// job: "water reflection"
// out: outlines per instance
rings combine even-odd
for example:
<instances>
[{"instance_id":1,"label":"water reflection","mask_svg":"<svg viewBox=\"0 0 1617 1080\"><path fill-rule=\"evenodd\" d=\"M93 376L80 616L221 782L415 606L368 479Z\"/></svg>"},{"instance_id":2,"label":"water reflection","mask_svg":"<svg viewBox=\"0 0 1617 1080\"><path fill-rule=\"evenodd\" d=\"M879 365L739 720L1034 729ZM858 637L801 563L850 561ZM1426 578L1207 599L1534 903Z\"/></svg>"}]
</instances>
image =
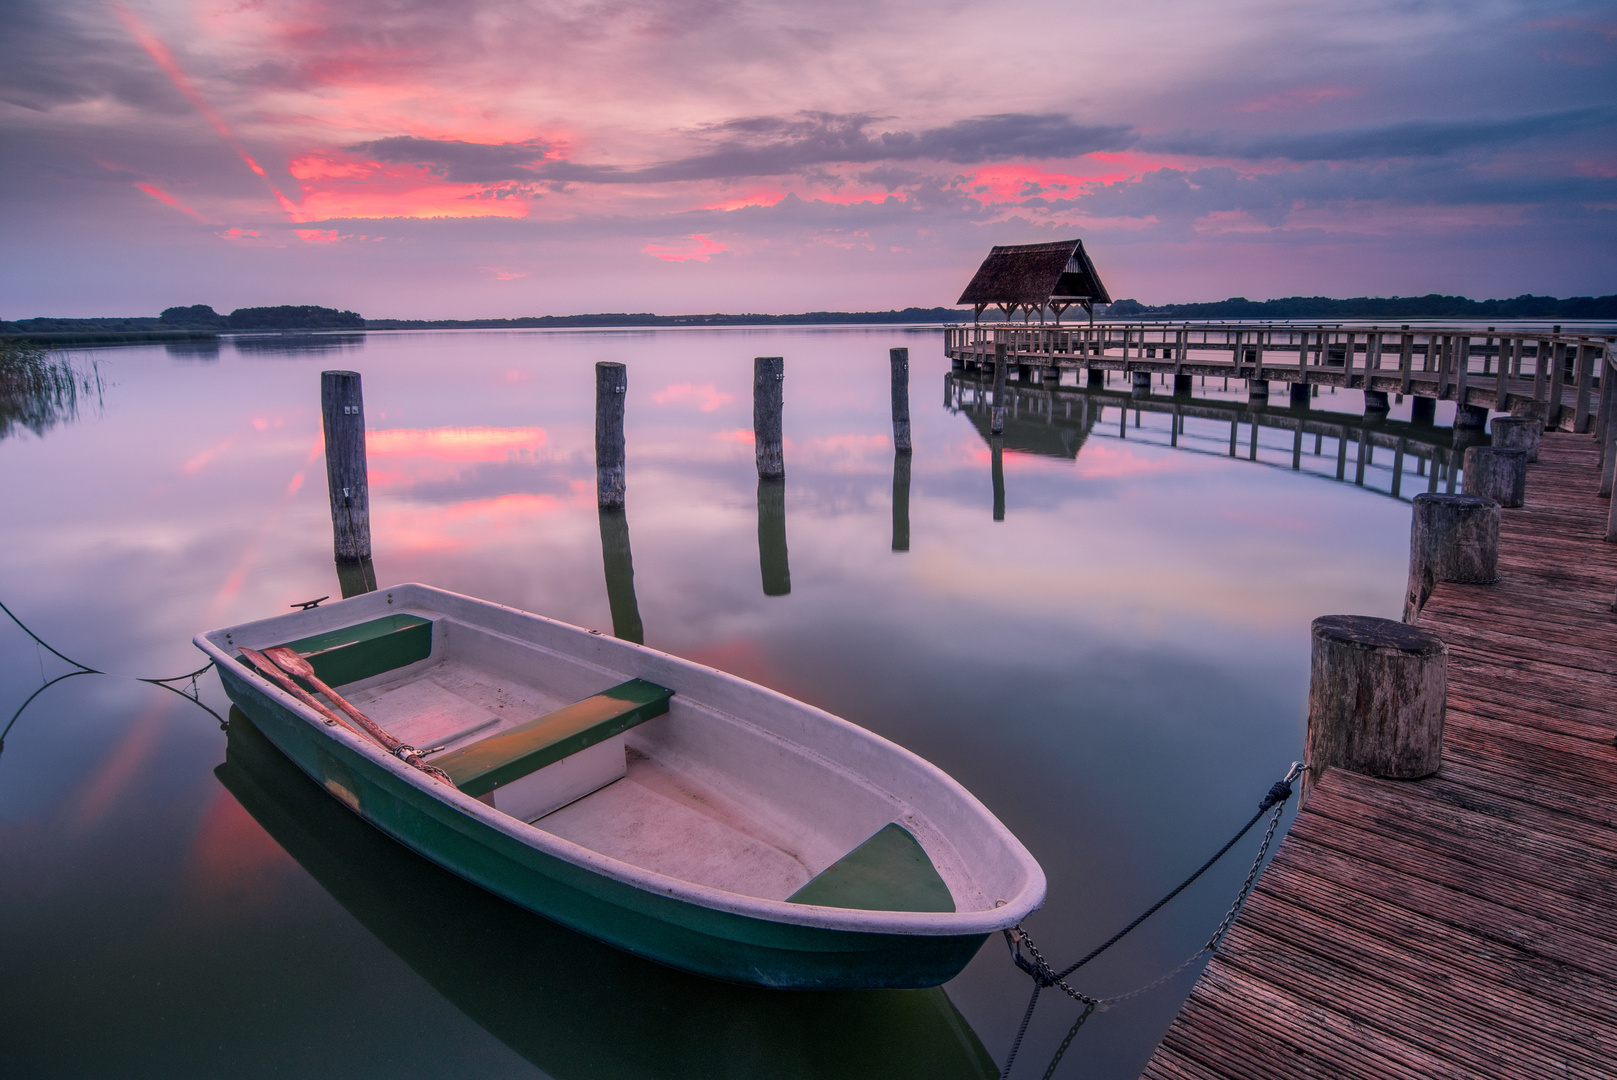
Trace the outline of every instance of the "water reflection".
<instances>
[{"instance_id":1,"label":"water reflection","mask_svg":"<svg viewBox=\"0 0 1617 1080\"><path fill-rule=\"evenodd\" d=\"M1008 387L1004 439L991 435L990 382L954 371L945 376L945 398L949 411L965 416L992 450L995 491L995 521L1003 518L1001 449L1044 457L1076 460L1086 441L1095 436L1158 443L1190 452L1217 453L1251 462L1326 475L1348 482L1351 446L1351 483L1407 501L1415 493L1404 477L1411 464L1429 491L1455 491L1465 448L1490 441L1483 429L1434 427L1425 411L1416 421L1394 421L1378 409L1359 416L1315 410L1306 399L1284 407L1269 406L1266 399L1228 401L1164 395L1090 387ZM1166 418L1165 433L1143 423L1143 417L1155 414ZM1116 409L1115 431L1098 424L1108 409ZM1324 441L1334 442L1334 471L1326 462ZM1377 449L1392 450L1391 460L1377 458ZM1265 440L1266 433L1280 433L1283 441ZM1312 435L1312 455L1306 451Z\"/></svg>"},{"instance_id":2,"label":"water reflection","mask_svg":"<svg viewBox=\"0 0 1617 1080\"><path fill-rule=\"evenodd\" d=\"M220 359L220 341L216 338L208 339L165 343L164 348L168 357L181 362L189 361L216 362Z\"/></svg>"},{"instance_id":3,"label":"water reflection","mask_svg":"<svg viewBox=\"0 0 1617 1080\"><path fill-rule=\"evenodd\" d=\"M997 1073L981 1043L941 989L914 991L808 992L766 991L705 980L630 956L512 906L410 852L351 814L287 760L239 710L231 709L225 760L215 775L256 821L344 908L455 1007L528 1061L559 1080L575 1077L848 1077L987 1078Z\"/></svg>"},{"instance_id":4,"label":"water reflection","mask_svg":"<svg viewBox=\"0 0 1617 1080\"><path fill-rule=\"evenodd\" d=\"M303 358L315 354L346 353L362 350L367 342L365 333L289 333L277 334L232 336L231 342L239 354L255 357L282 356Z\"/></svg>"},{"instance_id":5,"label":"water reflection","mask_svg":"<svg viewBox=\"0 0 1617 1080\"><path fill-rule=\"evenodd\" d=\"M757 493L758 515L758 540L763 591L766 596L788 595L791 591L786 534L784 498L785 479L759 479Z\"/></svg>"},{"instance_id":6,"label":"water reflection","mask_svg":"<svg viewBox=\"0 0 1617 1080\"><path fill-rule=\"evenodd\" d=\"M892 520L892 551L907 552L910 548L910 514L909 510L911 478L912 454L900 451L895 453L893 477Z\"/></svg>"},{"instance_id":7,"label":"water reflection","mask_svg":"<svg viewBox=\"0 0 1617 1080\"><path fill-rule=\"evenodd\" d=\"M625 509L598 510L603 562L614 637L640 644L644 644L644 632L634 587L634 571Z\"/></svg>"},{"instance_id":8,"label":"water reflection","mask_svg":"<svg viewBox=\"0 0 1617 1080\"><path fill-rule=\"evenodd\" d=\"M346 599L377 590L377 578L372 559L367 557L357 561L338 561L334 563L342 598Z\"/></svg>"},{"instance_id":9,"label":"water reflection","mask_svg":"<svg viewBox=\"0 0 1617 1080\"><path fill-rule=\"evenodd\" d=\"M991 453L991 474L993 493L993 521L1002 522L1005 518L1005 491L1003 461L1004 437L996 435L989 437Z\"/></svg>"},{"instance_id":10,"label":"water reflection","mask_svg":"<svg viewBox=\"0 0 1617 1080\"><path fill-rule=\"evenodd\" d=\"M52 427L77 418L81 394L94 394L99 403L103 387L98 369L92 364L87 374L77 371L69 359L55 359L48 350L27 344L7 342L0 344L0 440L25 428L40 437Z\"/></svg>"}]
</instances>

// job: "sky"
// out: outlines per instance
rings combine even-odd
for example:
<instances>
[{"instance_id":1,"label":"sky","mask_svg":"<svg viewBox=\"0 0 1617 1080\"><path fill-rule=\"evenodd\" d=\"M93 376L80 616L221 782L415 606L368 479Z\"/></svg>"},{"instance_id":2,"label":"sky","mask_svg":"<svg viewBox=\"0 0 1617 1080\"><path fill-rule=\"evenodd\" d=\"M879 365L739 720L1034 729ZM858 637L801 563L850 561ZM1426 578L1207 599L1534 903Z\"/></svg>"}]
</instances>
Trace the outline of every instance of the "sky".
<instances>
[{"instance_id":1,"label":"sky","mask_svg":"<svg viewBox=\"0 0 1617 1080\"><path fill-rule=\"evenodd\" d=\"M378 318L471 318L614 311L775 313L951 305L990 246L1082 237L1113 297L1159 303L1301 295L1606 295L1617 291L1617 7L1580 0L1372 0L1095 3L1091 0L820 0L688 0L633 4L596 0L0 0L0 318L153 315L171 305L323 304Z\"/></svg>"}]
</instances>

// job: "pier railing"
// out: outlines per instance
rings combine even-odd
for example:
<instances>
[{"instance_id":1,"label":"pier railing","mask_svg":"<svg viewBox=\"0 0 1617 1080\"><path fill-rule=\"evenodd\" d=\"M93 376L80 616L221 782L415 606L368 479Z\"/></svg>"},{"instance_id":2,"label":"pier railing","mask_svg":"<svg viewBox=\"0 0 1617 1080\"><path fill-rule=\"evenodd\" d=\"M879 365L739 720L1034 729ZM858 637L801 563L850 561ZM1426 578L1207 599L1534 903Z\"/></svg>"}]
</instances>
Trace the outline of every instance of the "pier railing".
<instances>
[{"instance_id":1,"label":"pier railing","mask_svg":"<svg viewBox=\"0 0 1617 1080\"><path fill-rule=\"evenodd\" d=\"M1043 381L1059 382L1064 372L1095 368L1237 378L1264 383L1318 384L1455 401L1464 406L1539 416L1549 427L1588 432L1598 413L1598 401L1606 397L1601 374L1616 339L1606 335L1452 326L1401 327L1195 323L1103 323L1073 326L962 325L945 328L945 352L957 366L970 370L991 363L1002 345L1008 363L1042 371Z\"/></svg>"}]
</instances>

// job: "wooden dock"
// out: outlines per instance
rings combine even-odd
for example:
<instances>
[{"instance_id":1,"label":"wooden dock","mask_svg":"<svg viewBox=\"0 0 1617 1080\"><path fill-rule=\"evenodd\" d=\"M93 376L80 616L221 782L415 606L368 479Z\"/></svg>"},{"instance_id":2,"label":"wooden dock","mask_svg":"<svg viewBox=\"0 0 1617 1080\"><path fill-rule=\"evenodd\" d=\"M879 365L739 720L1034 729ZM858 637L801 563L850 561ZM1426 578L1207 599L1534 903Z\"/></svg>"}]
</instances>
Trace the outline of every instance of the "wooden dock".
<instances>
[{"instance_id":1,"label":"wooden dock","mask_svg":"<svg viewBox=\"0 0 1617 1080\"><path fill-rule=\"evenodd\" d=\"M1450 648L1444 751L1440 773L1419 782L1380 780L1332 769L1319 778L1267 872L1144 1071L1149 1080L1308 1078L1617 1078L1617 660L1617 545L1605 543L1608 505L1601 497L1598 446L1589 436L1545 435L1539 463L1529 466L1526 507L1503 512L1497 585L1439 584L1417 620Z\"/></svg>"},{"instance_id":2,"label":"wooden dock","mask_svg":"<svg viewBox=\"0 0 1617 1080\"><path fill-rule=\"evenodd\" d=\"M1067 373L1104 370L1170 375L1187 387L1190 376L1231 377L1247 381L1266 396L1271 380L1301 387L1328 385L1383 395L1397 393L1435 401L1447 399L1476 410L1518 411L1519 404L1533 401L1550 426L1584 432L1600 408L1595 399L1597 376L1614 343L1611 336L1453 326L1400 328L1206 323L1105 324L1079 326L992 324L945 327L945 352L960 370L975 371L994 364L1001 353L1022 375L1058 385Z\"/></svg>"}]
</instances>

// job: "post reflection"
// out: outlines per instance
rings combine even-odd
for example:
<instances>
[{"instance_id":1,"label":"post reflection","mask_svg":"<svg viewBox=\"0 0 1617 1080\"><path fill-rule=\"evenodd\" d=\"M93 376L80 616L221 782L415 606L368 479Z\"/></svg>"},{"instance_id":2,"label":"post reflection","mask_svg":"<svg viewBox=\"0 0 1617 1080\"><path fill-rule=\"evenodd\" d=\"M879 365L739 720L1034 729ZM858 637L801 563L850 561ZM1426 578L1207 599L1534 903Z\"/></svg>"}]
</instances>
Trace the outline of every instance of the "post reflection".
<instances>
[{"instance_id":1,"label":"post reflection","mask_svg":"<svg viewBox=\"0 0 1617 1080\"><path fill-rule=\"evenodd\" d=\"M1003 463L1004 438L996 435L990 438L991 456L991 471L993 490L993 520L997 522L1005 521L1005 489Z\"/></svg>"},{"instance_id":2,"label":"post reflection","mask_svg":"<svg viewBox=\"0 0 1617 1080\"><path fill-rule=\"evenodd\" d=\"M345 599L377 590L377 579L372 559L368 557L357 561L336 561L335 566L341 597Z\"/></svg>"},{"instance_id":3,"label":"post reflection","mask_svg":"<svg viewBox=\"0 0 1617 1080\"><path fill-rule=\"evenodd\" d=\"M599 510L599 521L605 578L614 636L638 644L644 644L644 634L634 586L634 575L626 513L623 509Z\"/></svg>"},{"instance_id":4,"label":"post reflection","mask_svg":"<svg viewBox=\"0 0 1617 1080\"><path fill-rule=\"evenodd\" d=\"M998 1074L982 1045L941 989L917 991L799 992L761 990L702 979L633 957L522 910L464 881L400 846L339 804L275 748L239 710L231 709L225 760L215 775L267 833L344 908L457 1009L526 1060L558 1080L577 1077L694 1078L769 1076L988 1078Z\"/></svg>"},{"instance_id":5,"label":"post reflection","mask_svg":"<svg viewBox=\"0 0 1617 1080\"><path fill-rule=\"evenodd\" d=\"M782 596L791 593L791 586L787 546L784 501L785 479L760 479L758 483L758 537L763 591L766 596Z\"/></svg>"},{"instance_id":6,"label":"post reflection","mask_svg":"<svg viewBox=\"0 0 1617 1080\"><path fill-rule=\"evenodd\" d=\"M910 548L910 532L909 509L912 455L904 452L897 452L894 461L892 512L892 551L907 552Z\"/></svg>"}]
</instances>

